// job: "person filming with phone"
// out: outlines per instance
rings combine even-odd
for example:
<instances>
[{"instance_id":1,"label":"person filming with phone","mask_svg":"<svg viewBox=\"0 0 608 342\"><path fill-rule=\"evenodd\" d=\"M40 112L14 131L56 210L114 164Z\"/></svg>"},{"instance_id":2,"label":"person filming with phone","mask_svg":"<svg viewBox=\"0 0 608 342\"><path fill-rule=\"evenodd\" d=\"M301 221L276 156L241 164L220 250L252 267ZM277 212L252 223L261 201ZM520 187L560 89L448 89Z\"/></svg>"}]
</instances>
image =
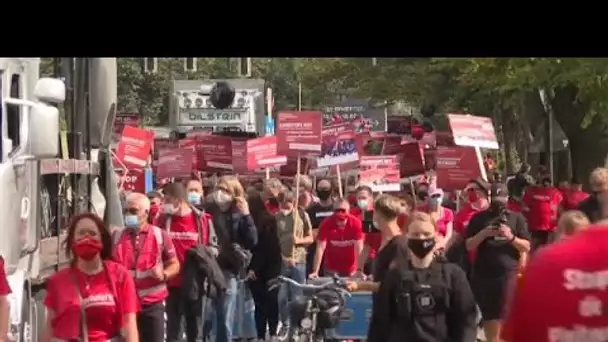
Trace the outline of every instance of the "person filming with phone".
<instances>
[{"instance_id":1,"label":"person filming with phone","mask_svg":"<svg viewBox=\"0 0 608 342\"><path fill-rule=\"evenodd\" d=\"M471 281L471 286L482 315L484 330L487 342L498 342L499 340L507 286L512 275L517 272L520 264L520 259L525 257L530 250L530 237L526 221L522 214L507 209L508 191L504 184L497 183L492 185L490 193L491 200L489 208L474 215L469 222L466 233L466 247L468 251L476 251L476 256L473 262Z\"/></svg>"}]
</instances>

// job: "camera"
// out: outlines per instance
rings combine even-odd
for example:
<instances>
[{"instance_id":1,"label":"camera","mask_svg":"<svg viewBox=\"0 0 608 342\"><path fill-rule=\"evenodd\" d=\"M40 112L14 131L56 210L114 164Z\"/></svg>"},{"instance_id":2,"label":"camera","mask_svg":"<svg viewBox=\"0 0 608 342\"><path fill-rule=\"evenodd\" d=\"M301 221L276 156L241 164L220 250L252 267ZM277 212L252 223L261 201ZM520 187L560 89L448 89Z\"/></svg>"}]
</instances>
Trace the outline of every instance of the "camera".
<instances>
[{"instance_id":1,"label":"camera","mask_svg":"<svg viewBox=\"0 0 608 342\"><path fill-rule=\"evenodd\" d=\"M489 226L495 229L499 229L501 225L505 224L507 223L507 219L508 211L506 208L502 208L499 213L498 216L491 220L490 224Z\"/></svg>"}]
</instances>

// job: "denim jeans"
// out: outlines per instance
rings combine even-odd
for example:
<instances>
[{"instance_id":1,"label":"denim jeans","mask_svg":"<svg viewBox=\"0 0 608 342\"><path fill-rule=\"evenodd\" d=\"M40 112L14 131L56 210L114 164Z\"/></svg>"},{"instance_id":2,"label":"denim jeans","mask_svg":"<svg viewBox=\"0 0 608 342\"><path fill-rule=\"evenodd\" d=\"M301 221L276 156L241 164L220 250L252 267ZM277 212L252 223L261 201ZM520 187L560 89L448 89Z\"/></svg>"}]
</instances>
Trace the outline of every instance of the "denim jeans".
<instances>
[{"instance_id":1,"label":"denim jeans","mask_svg":"<svg viewBox=\"0 0 608 342\"><path fill-rule=\"evenodd\" d=\"M293 299L302 294L302 290L291 284L283 284L279 290L278 298L279 306L279 310L281 322L285 325L289 323L289 318L288 305ZM288 266L284 264L283 267L282 275L296 281L301 284L306 282L306 266L303 262L294 266Z\"/></svg>"},{"instance_id":2,"label":"denim jeans","mask_svg":"<svg viewBox=\"0 0 608 342\"><path fill-rule=\"evenodd\" d=\"M233 326L235 317L237 293L238 291L238 282L234 274L225 271L224 274L227 286L226 293L213 300L208 300L207 305L206 319L204 331L204 335L214 334L216 342L231 342L233 339ZM215 318L215 322L213 322L213 318ZM208 327L210 323L212 327Z\"/></svg>"}]
</instances>

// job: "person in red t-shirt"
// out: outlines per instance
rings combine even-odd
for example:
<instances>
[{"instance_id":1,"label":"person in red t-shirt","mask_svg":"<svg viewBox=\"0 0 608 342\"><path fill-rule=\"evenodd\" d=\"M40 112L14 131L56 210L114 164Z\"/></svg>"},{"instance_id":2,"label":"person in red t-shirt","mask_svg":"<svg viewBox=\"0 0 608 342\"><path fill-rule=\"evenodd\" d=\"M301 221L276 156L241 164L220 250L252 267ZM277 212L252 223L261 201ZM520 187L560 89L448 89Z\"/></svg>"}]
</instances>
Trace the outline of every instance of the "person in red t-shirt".
<instances>
[{"instance_id":1,"label":"person in red t-shirt","mask_svg":"<svg viewBox=\"0 0 608 342\"><path fill-rule=\"evenodd\" d=\"M521 277L514 283L503 329L503 339L508 342L605 341L606 319L604 306L608 301L608 293L606 289L608 268L606 264L606 247L608 243L608 229L604 226L597 226L543 248L533 258Z\"/></svg>"},{"instance_id":2,"label":"person in red t-shirt","mask_svg":"<svg viewBox=\"0 0 608 342\"><path fill-rule=\"evenodd\" d=\"M349 214L350 206L347 200L343 198L337 200L334 214L325 219L320 225L317 240L317 246L312 273L308 276L313 279L318 277L322 259L324 263L325 274L336 274L343 277L348 277L353 275L357 268L357 257L362 253L364 237L361 220Z\"/></svg>"},{"instance_id":3,"label":"person in red t-shirt","mask_svg":"<svg viewBox=\"0 0 608 342\"><path fill-rule=\"evenodd\" d=\"M7 279L4 266L4 259L0 256L0 341L4 341L8 333L9 309L9 303L7 297L11 292Z\"/></svg>"},{"instance_id":4,"label":"person in red t-shirt","mask_svg":"<svg viewBox=\"0 0 608 342\"><path fill-rule=\"evenodd\" d=\"M453 227L454 213L448 208L442 206L444 194L442 189L431 186L429 190L429 195L426 201L423 205L419 206L418 210L428 213L436 221L438 234L441 238L438 242L436 248L437 251L443 251L452 237L453 231Z\"/></svg>"},{"instance_id":5,"label":"person in red t-shirt","mask_svg":"<svg viewBox=\"0 0 608 342\"><path fill-rule=\"evenodd\" d=\"M570 186L564 193L562 204L562 210L573 210L578 209L578 205L584 200L588 198L590 195L582 190L582 185L580 181L573 179Z\"/></svg>"},{"instance_id":6,"label":"person in red t-shirt","mask_svg":"<svg viewBox=\"0 0 608 342\"><path fill-rule=\"evenodd\" d=\"M176 256L175 248L167 231L147 223L147 218L150 205L148 198L140 193L130 193L127 198L124 218L125 222L125 229L116 231L113 236L114 245L113 254L114 260L126 267L132 272L141 306L141 310L137 318L141 341L164 342L165 330L165 307L164 302L168 294L166 282L176 276L180 270L180 264Z\"/></svg>"},{"instance_id":7,"label":"person in red t-shirt","mask_svg":"<svg viewBox=\"0 0 608 342\"><path fill-rule=\"evenodd\" d=\"M374 206L372 189L368 186L359 186L356 193L357 195L357 206L350 209L350 214L361 220L363 229L365 234L364 245L362 252L358 259L358 265L357 272L364 274L370 274L372 263L380 246L382 239L380 231L374 227L373 220Z\"/></svg>"},{"instance_id":8,"label":"person in red t-shirt","mask_svg":"<svg viewBox=\"0 0 608 342\"><path fill-rule=\"evenodd\" d=\"M71 266L63 269L53 275L47 282L47 295L44 303L47 308L46 327L42 341L47 342L57 340L83 340L82 333L86 331L89 342L101 342L121 338L127 342L139 342L136 314L140 309L133 279L125 267L110 260L112 251L112 238L99 217L91 213L85 213L74 217L68 228L66 241L67 255L73 257ZM81 321L81 311L85 312L86 318Z\"/></svg>"},{"instance_id":9,"label":"person in red t-shirt","mask_svg":"<svg viewBox=\"0 0 608 342\"><path fill-rule=\"evenodd\" d=\"M557 218L562 200L562 196L559 190L551 185L551 178L542 175L540 185L534 185L527 188L523 198L524 210L524 214L527 220L531 237L532 251L534 251L539 247L551 242L557 225Z\"/></svg>"},{"instance_id":10,"label":"person in red t-shirt","mask_svg":"<svg viewBox=\"0 0 608 342\"><path fill-rule=\"evenodd\" d=\"M170 183L163 188L164 198L164 213L160 215L153 225L165 230L171 239L175 249L176 256L180 264L184 263L187 251L199 244L207 245L209 241L209 223L210 217L207 213L198 211L188 203L186 188L180 183ZM196 339L199 334L198 328L202 312L196 309L196 305L186 300L186 296L182 293L181 284L181 272L167 282L169 295L166 300L167 328L167 341L176 341L180 339L181 321L185 316L186 326L186 332L189 338Z\"/></svg>"}]
</instances>

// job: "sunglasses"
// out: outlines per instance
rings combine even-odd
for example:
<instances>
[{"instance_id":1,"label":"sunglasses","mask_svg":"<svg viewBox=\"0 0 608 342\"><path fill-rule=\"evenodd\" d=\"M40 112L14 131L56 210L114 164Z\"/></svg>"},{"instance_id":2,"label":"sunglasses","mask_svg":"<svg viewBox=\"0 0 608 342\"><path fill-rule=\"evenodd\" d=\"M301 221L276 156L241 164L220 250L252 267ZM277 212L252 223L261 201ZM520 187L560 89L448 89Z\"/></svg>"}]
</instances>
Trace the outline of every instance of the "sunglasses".
<instances>
[{"instance_id":1,"label":"sunglasses","mask_svg":"<svg viewBox=\"0 0 608 342\"><path fill-rule=\"evenodd\" d=\"M140 211L136 208L125 208L124 211L125 214L136 214Z\"/></svg>"}]
</instances>

